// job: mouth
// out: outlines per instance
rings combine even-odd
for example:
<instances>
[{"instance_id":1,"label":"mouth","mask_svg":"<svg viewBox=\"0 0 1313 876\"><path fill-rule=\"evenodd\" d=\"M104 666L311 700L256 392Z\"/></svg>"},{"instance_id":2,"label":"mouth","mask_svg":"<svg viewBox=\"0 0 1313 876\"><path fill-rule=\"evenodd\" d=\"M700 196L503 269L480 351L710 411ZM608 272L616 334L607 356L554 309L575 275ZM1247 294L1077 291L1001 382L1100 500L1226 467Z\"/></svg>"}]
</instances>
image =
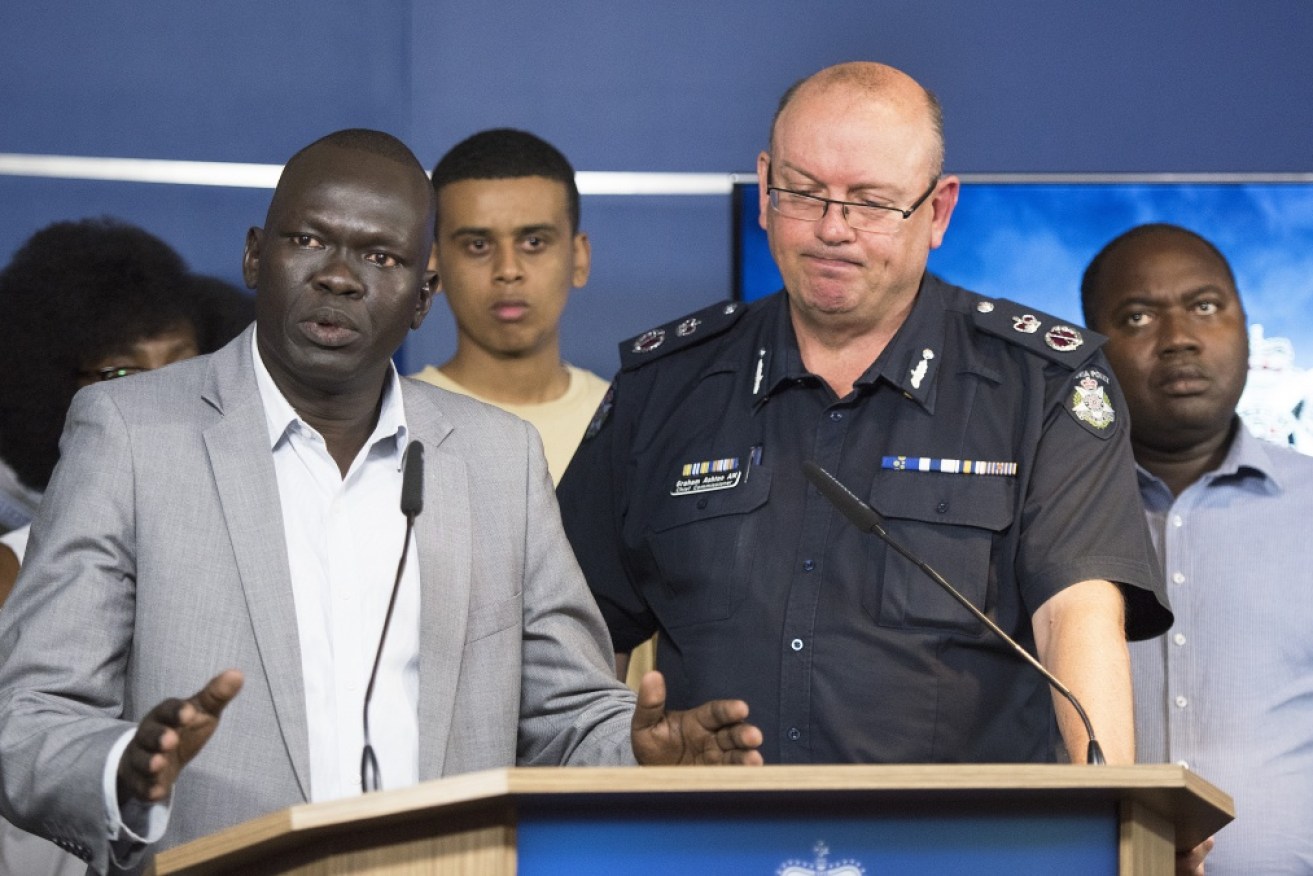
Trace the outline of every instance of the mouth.
<instances>
[{"instance_id":1,"label":"mouth","mask_svg":"<svg viewBox=\"0 0 1313 876\"><path fill-rule=\"evenodd\" d=\"M824 271L840 271L861 269L862 265L858 259L841 257L831 253L809 253L802 254L804 259L818 269Z\"/></svg>"},{"instance_id":2,"label":"mouth","mask_svg":"<svg viewBox=\"0 0 1313 876\"><path fill-rule=\"evenodd\" d=\"M346 346L359 337L360 332L353 320L341 311L330 308L319 308L297 324L301 331L312 343L322 347L334 348Z\"/></svg>"},{"instance_id":3,"label":"mouth","mask_svg":"<svg viewBox=\"0 0 1313 876\"><path fill-rule=\"evenodd\" d=\"M517 322L524 318L529 310L528 304L522 301L507 300L494 303L491 309L495 318L502 322Z\"/></svg>"},{"instance_id":4,"label":"mouth","mask_svg":"<svg viewBox=\"0 0 1313 876\"><path fill-rule=\"evenodd\" d=\"M1198 367L1192 366L1170 368L1160 376L1157 382L1158 389L1167 396L1188 396L1201 394L1210 388L1212 381L1208 374Z\"/></svg>"}]
</instances>

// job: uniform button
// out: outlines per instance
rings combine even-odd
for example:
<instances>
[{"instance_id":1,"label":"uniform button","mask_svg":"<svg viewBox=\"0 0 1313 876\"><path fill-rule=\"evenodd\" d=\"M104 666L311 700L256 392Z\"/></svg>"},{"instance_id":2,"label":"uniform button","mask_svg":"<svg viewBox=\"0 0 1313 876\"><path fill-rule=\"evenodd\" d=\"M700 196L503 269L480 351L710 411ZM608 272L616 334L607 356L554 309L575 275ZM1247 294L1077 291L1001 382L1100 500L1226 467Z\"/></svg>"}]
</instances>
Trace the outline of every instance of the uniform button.
<instances>
[{"instance_id":1,"label":"uniform button","mask_svg":"<svg viewBox=\"0 0 1313 876\"><path fill-rule=\"evenodd\" d=\"M1176 645L1180 646L1185 644L1187 639L1185 635L1181 633L1177 633L1173 636L1173 640Z\"/></svg>"},{"instance_id":2,"label":"uniform button","mask_svg":"<svg viewBox=\"0 0 1313 876\"><path fill-rule=\"evenodd\" d=\"M829 418L833 421L837 422L843 418L843 411L831 411L829 414Z\"/></svg>"},{"instance_id":3,"label":"uniform button","mask_svg":"<svg viewBox=\"0 0 1313 876\"><path fill-rule=\"evenodd\" d=\"M809 572L813 571L815 567L815 562L811 559L806 559L803 563L803 567L804 571Z\"/></svg>"},{"instance_id":4,"label":"uniform button","mask_svg":"<svg viewBox=\"0 0 1313 876\"><path fill-rule=\"evenodd\" d=\"M1177 585L1184 583L1185 579L1184 573L1178 572L1173 573L1172 578L1172 582Z\"/></svg>"},{"instance_id":5,"label":"uniform button","mask_svg":"<svg viewBox=\"0 0 1313 876\"><path fill-rule=\"evenodd\" d=\"M697 500L696 507L700 510L707 508L708 500L704 497Z\"/></svg>"},{"instance_id":6,"label":"uniform button","mask_svg":"<svg viewBox=\"0 0 1313 876\"><path fill-rule=\"evenodd\" d=\"M1175 703L1179 708L1183 708L1187 707L1188 703L1188 698L1182 695L1178 695L1175 699Z\"/></svg>"},{"instance_id":7,"label":"uniform button","mask_svg":"<svg viewBox=\"0 0 1313 876\"><path fill-rule=\"evenodd\" d=\"M787 737L792 741L798 741L801 737L801 732L796 728L790 728L787 732Z\"/></svg>"},{"instance_id":8,"label":"uniform button","mask_svg":"<svg viewBox=\"0 0 1313 876\"><path fill-rule=\"evenodd\" d=\"M1181 527L1183 524L1183 518L1179 515L1174 515L1172 518L1172 525L1175 527Z\"/></svg>"},{"instance_id":9,"label":"uniform button","mask_svg":"<svg viewBox=\"0 0 1313 876\"><path fill-rule=\"evenodd\" d=\"M791 641L791 647L794 652L800 651L804 648L804 644L803 640L799 638L796 638Z\"/></svg>"},{"instance_id":10,"label":"uniform button","mask_svg":"<svg viewBox=\"0 0 1313 876\"><path fill-rule=\"evenodd\" d=\"M946 513L949 507L947 502L940 502L936 507L936 511L941 514Z\"/></svg>"}]
</instances>

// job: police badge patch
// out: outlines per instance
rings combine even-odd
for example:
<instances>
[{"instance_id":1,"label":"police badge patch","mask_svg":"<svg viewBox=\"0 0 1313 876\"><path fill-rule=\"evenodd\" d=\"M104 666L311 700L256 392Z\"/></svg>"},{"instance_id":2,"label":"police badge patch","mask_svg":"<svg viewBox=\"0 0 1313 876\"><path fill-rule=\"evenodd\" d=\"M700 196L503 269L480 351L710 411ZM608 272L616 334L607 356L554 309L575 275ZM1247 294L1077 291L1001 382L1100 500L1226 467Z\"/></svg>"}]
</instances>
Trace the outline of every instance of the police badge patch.
<instances>
[{"instance_id":1,"label":"police badge patch","mask_svg":"<svg viewBox=\"0 0 1313 876\"><path fill-rule=\"evenodd\" d=\"M1071 394L1068 400L1068 411L1078 423L1093 434L1106 439L1113 432L1111 428L1117 417L1107 390L1110 382L1109 376L1101 370L1094 368L1086 368L1075 373L1072 378L1071 387Z\"/></svg>"}]
</instances>

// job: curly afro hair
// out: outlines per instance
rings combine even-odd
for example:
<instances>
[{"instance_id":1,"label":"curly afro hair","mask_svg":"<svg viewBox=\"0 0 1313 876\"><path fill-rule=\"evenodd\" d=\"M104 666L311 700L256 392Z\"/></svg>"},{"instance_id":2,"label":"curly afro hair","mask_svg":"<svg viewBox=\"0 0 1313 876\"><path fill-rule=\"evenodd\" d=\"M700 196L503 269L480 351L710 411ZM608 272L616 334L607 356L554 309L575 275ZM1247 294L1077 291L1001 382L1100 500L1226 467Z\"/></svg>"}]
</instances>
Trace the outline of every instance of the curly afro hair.
<instances>
[{"instance_id":1,"label":"curly afro hair","mask_svg":"<svg viewBox=\"0 0 1313 876\"><path fill-rule=\"evenodd\" d=\"M18 251L0 275L0 454L27 486L43 491L58 459L58 442L68 408L79 385L79 372L89 363L120 352L140 340L186 324L199 328L187 295L182 294L189 278L184 260L167 244L142 229L108 217L55 223L35 233Z\"/></svg>"}]
</instances>

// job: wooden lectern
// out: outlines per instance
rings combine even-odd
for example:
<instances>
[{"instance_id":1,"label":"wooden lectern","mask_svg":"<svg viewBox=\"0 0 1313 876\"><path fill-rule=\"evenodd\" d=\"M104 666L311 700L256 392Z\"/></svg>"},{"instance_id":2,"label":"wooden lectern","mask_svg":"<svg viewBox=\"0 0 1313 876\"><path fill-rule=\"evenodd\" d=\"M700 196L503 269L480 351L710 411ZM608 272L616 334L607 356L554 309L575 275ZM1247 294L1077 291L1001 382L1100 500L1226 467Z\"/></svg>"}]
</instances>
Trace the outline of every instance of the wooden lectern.
<instances>
[{"instance_id":1,"label":"wooden lectern","mask_svg":"<svg viewBox=\"0 0 1313 876\"><path fill-rule=\"evenodd\" d=\"M282 810L161 853L156 860L156 874L456 874L463 876L539 876L543 874L761 874L767 876L881 876L897 873L1172 874L1175 848L1189 849L1234 818L1231 797L1181 766L990 765L952 765L587 768L520 768L469 774L388 792Z\"/></svg>"}]
</instances>

